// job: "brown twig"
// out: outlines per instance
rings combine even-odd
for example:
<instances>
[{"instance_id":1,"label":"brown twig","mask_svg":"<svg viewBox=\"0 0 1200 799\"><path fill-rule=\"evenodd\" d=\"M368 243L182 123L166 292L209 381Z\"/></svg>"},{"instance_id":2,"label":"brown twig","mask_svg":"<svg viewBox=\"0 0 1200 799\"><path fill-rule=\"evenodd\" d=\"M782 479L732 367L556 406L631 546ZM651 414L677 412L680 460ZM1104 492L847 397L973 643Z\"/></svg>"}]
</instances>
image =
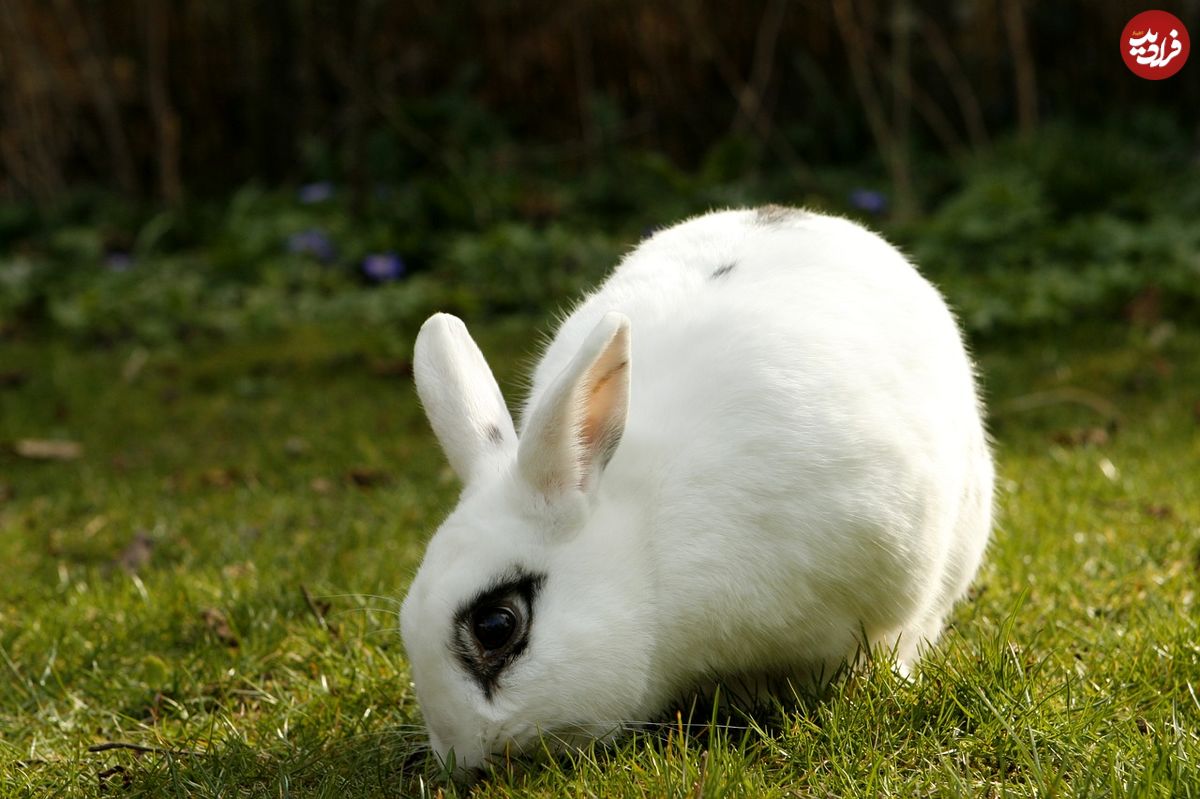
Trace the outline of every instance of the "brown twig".
<instances>
[{"instance_id":1,"label":"brown twig","mask_svg":"<svg viewBox=\"0 0 1200 799\"><path fill-rule=\"evenodd\" d=\"M1000 4L1003 10L1004 22L1009 42L1013 65L1018 117L1018 125L1022 138L1031 136L1038 124L1036 75L1033 57L1029 47L1024 0L1008 0Z\"/></svg>"},{"instance_id":2,"label":"brown twig","mask_svg":"<svg viewBox=\"0 0 1200 799\"><path fill-rule=\"evenodd\" d=\"M1115 427L1121 422L1122 414L1115 404L1105 398L1086 390L1068 386L1056 389L1031 393L1011 399L999 405L992 415L1024 412L1059 404L1075 404L1088 408L1107 420L1108 425Z\"/></svg>"},{"instance_id":3,"label":"brown twig","mask_svg":"<svg viewBox=\"0 0 1200 799\"><path fill-rule=\"evenodd\" d=\"M146 74L147 92L155 126L158 154L157 160L159 191L162 199L171 205L177 205L182 197L182 181L180 175L180 127L178 115L171 102L169 91L167 52L169 48L168 4L153 0L148 0L145 7L147 62Z\"/></svg>"},{"instance_id":4,"label":"brown twig","mask_svg":"<svg viewBox=\"0 0 1200 799\"><path fill-rule=\"evenodd\" d=\"M122 779L122 783L124 787L129 788L132 782L127 769L123 766L117 765L102 771L97 774L97 778L102 792L106 790L108 779L114 776L120 775Z\"/></svg>"},{"instance_id":5,"label":"brown twig","mask_svg":"<svg viewBox=\"0 0 1200 799\"><path fill-rule=\"evenodd\" d=\"M52 762L61 762L58 760L50 760L39 758L34 758L32 759L27 759L14 761L13 765L18 768L25 768L35 766L47 765Z\"/></svg>"},{"instance_id":6,"label":"brown twig","mask_svg":"<svg viewBox=\"0 0 1200 799\"><path fill-rule=\"evenodd\" d=\"M891 8L891 67L886 73L892 84L892 115L893 143L898 157L902 157L907 161L911 146L913 84L912 73L912 47L913 11L909 0L902 0Z\"/></svg>"},{"instance_id":7,"label":"brown twig","mask_svg":"<svg viewBox=\"0 0 1200 799\"><path fill-rule=\"evenodd\" d=\"M924 20L922 31L926 45L937 63L957 103L971 146L976 149L986 147L990 142L979 98L968 80L965 69L941 29L931 16Z\"/></svg>"},{"instance_id":8,"label":"brown twig","mask_svg":"<svg viewBox=\"0 0 1200 799\"><path fill-rule=\"evenodd\" d=\"M129 742L117 741L109 741L87 747L87 752L92 753L99 753L116 750L126 750L141 754L153 754L179 756L204 756L208 753L195 750L171 749L137 744Z\"/></svg>"},{"instance_id":9,"label":"brown twig","mask_svg":"<svg viewBox=\"0 0 1200 799\"><path fill-rule=\"evenodd\" d=\"M331 635L337 638L339 634L337 628L332 625L327 621L324 611L317 603L305 585L301 583L300 588L301 592L309 609L317 620L320 627Z\"/></svg>"},{"instance_id":10,"label":"brown twig","mask_svg":"<svg viewBox=\"0 0 1200 799\"><path fill-rule=\"evenodd\" d=\"M785 0L771 0L764 9L756 37L752 69L748 80L743 86L739 104L740 113L739 124L744 119L746 124L756 126L766 126L766 130L770 131L770 122L764 115L764 99L767 87L773 72L776 51L787 5Z\"/></svg>"},{"instance_id":11,"label":"brown twig","mask_svg":"<svg viewBox=\"0 0 1200 799\"><path fill-rule=\"evenodd\" d=\"M492 212L485 193L479 192L470 177L461 153L455 149L442 147L435 138L405 117L403 106L392 98L386 98L368 85L369 97L382 120L412 148L430 163L442 167L451 180L458 185L460 196L471 206L474 218L481 224L492 217ZM359 89L353 65L334 41L326 37L320 50L323 64L346 92L353 93Z\"/></svg>"},{"instance_id":12,"label":"brown twig","mask_svg":"<svg viewBox=\"0 0 1200 799\"><path fill-rule=\"evenodd\" d=\"M34 23L27 5L19 2L0 3L0 38L6 45L0 48L0 73L6 76L0 83L0 115L4 120L4 128L0 132L0 158L13 185L21 188L37 201L47 201L62 191L66 181L61 168L62 155L75 131L71 130L62 101L61 74L51 55L44 53L38 44Z\"/></svg>"},{"instance_id":13,"label":"brown twig","mask_svg":"<svg viewBox=\"0 0 1200 799\"><path fill-rule=\"evenodd\" d=\"M911 103L912 107L925 123L934 137L938 140L944 150L953 158L961 158L967 151L967 146L954 126L935 100L926 92L910 80L902 83L897 82L895 87L906 100ZM889 80L894 80L893 76L889 75Z\"/></svg>"},{"instance_id":14,"label":"brown twig","mask_svg":"<svg viewBox=\"0 0 1200 799\"><path fill-rule=\"evenodd\" d=\"M591 32L591 20L582 18L587 6L579 4L574 9L568 20L576 83L576 90L579 118L584 152L587 159L592 160L601 141L601 132L593 112L593 103L596 93L596 83Z\"/></svg>"},{"instance_id":15,"label":"brown twig","mask_svg":"<svg viewBox=\"0 0 1200 799\"><path fill-rule=\"evenodd\" d=\"M762 102L761 93L770 74L776 42L786 4L779 3L765 11L756 40L758 48L755 57L756 68L763 74L763 88L755 87L740 77L734 62L721 45L719 39L703 21L701 4L693 0L680 4L690 38L696 42L706 57L712 61L720 77L738 104L738 113L734 125L742 118L746 119L760 142L774 151L793 172L805 177L811 176L811 170L787 140L775 135L773 125L760 111Z\"/></svg>"},{"instance_id":16,"label":"brown twig","mask_svg":"<svg viewBox=\"0 0 1200 799\"><path fill-rule=\"evenodd\" d=\"M370 122L369 115L371 103L372 87L369 40L372 33L372 23L378 3L374 0L360 0L349 43L350 59L350 88L347 111L347 140L350 157L349 161L350 207L354 216L360 218L365 214L368 195L368 182L367 128Z\"/></svg>"},{"instance_id":17,"label":"brown twig","mask_svg":"<svg viewBox=\"0 0 1200 799\"><path fill-rule=\"evenodd\" d=\"M850 65L852 80L864 111L868 125L880 154L887 165L896 198L896 214L902 218L915 210L916 201L913 194L909 154L888 122L887 114L872 75L870 41L860 26L850 0L835 0L833 4L834 19Z\"/></svg>"},{"instance_id":18,"label":"brown twig","mask_svg":"<svg viewBox=\"0 0 1200 799\"><path fill-rule=\"evenodd\" d=\"M72 0L56 0L55 4L69 47L76 62L95 110L114 170L114 177L125 192L132 194L137 190L136 170L128 138L124 129L117 100L111 88L112 83L107 66L111 61L98 27L94 30L89 30L86 19Z\"/></svg>"}]
</instances>

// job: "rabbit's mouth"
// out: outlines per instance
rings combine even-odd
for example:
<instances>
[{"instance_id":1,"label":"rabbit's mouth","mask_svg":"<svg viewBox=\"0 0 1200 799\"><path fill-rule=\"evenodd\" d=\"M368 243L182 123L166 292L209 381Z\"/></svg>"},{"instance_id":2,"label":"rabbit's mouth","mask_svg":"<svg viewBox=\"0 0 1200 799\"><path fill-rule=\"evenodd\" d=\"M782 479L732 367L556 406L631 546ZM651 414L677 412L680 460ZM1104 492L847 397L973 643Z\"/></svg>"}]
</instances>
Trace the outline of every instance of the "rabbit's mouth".
<instances>
[{"instance_id":1,"label":"rabbit's mouth","mask_svg":"<svg viewBox=\"0 0 1200 799\"><path fill-rule=\"evenodd\" d=\"M643 725L630 722L575 722L552 725L542 724L524 724L507 735L498 735L488 749L491 753L484 756L484 768L489 771L527 768L545 756L555 757L583 753L593 746L610 743L625 734Z\"/></svg>"}]
</instances>

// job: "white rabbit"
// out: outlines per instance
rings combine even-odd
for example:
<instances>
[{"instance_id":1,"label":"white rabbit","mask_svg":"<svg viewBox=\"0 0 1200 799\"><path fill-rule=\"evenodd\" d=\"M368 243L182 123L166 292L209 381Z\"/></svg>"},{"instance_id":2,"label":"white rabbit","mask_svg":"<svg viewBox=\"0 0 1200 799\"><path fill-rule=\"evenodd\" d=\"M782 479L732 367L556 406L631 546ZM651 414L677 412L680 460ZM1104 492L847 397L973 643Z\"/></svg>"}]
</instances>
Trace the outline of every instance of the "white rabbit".
<instances>
[{"instance_id":1,"label":"white rabbit","mask_svg":"<svg viewBox=\"0 0 1200 799\"><path fill-rule=\"evenodd\" d=\"M848 220L772 206L706 214L656 234L627 256L604 284L565 319L536 368L519 435L481 352L457 317L437 313L424 324L415 345L416 386L433 428L464 489L459 503L433 538L401 610L401 629L433 750L463 767L481 766L501 751L519 752L547 740L574 742L614 735L624 724L650 719L676 698L720 680L820 679L867 647L889 647L905 674L938 637L947 615L977 572L991 529L993 468L970 361L954 319L936 290L886 241Z\"/></svg>"}]
</instances>

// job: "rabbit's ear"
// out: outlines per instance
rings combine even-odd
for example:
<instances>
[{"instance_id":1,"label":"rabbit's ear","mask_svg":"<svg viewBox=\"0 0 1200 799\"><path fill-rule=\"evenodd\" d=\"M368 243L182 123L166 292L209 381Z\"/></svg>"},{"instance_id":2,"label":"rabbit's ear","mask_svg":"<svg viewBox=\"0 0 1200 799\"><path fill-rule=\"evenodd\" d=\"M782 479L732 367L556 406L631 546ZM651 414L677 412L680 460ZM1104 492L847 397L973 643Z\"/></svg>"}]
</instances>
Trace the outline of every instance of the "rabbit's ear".
<instances>
[{"instance_id":1,"label":"rabbit's ear","mask_svg":"<svg viewBox=\"0 0 1200 799\"><path fill-rule=\"evenodd\" d=\"M536 489L548 497L576 489L588 492L594 487L601 471L615 452L624 431L628 406L630 359L629 320L620 312L608 312L590 333L580 350L533 410L519 443L518 462L522 476Z\"/></svg>"},{"instance_id":2,"label":"rabbit's ear","mask_svg":"<svg viewBox=\"0 0 1200 799\"><path fill-rule=\"evenodd\" d=\"M416 340L413 367L418 393L429 421L452 468L465 485L471 481L474 472L487 456L511 449L517 442L512 420L495 379L482 354L461 320L449 314L439 313L430 317L423 325Z\"/></svg>"}]
</instances>

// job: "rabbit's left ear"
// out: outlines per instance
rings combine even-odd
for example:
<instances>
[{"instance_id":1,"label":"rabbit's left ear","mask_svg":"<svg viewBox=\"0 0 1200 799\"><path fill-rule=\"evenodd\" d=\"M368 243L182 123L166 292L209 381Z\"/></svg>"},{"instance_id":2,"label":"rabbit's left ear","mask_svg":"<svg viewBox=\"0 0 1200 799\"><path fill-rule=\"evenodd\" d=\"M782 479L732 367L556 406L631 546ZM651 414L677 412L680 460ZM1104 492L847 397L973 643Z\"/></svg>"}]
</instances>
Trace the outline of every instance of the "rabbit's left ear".
<instances>
[{"instance_id":1,"label":"rabbit's left ear","mask_svg":"<svg viewBox=\"0 0 1200 799\"><path fill-rule=\"evenodd\" d=\"M413 365L416 386L427 416L452 468L464 484L470 483L477 469L491 455L507 451L517 443L512 420L495 379L481 352L460 320L452 315L440 313L429 318L422 327L416 341Z\"/></svg>"},{"instance_id":2,"label":"rabbit's left ear","mask_svg":"<svg viewBox=\"0 0 1200 799\"><path fill-rule=\"evenodd\" d=\"M629 319L616 311L607 313L589 335L580 350L533 410L519 443L518 463L521 474L534 488L549 498L574 490L589 492L595 487L599 475L615 452L625 428L629 396L630 351Z\"/></svg>"}]
</instances>

